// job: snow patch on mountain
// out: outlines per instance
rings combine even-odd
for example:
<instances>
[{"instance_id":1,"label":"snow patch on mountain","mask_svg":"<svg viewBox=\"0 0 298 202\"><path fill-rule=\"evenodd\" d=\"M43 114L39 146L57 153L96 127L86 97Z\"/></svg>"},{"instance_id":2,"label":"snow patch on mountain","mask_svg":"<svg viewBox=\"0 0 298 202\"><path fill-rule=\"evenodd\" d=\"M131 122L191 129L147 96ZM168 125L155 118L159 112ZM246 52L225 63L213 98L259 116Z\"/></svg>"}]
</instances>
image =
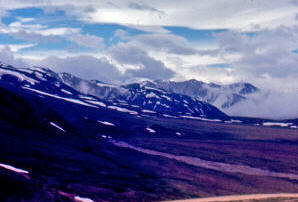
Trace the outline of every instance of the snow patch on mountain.
<instances>
[{"instance_id":1,"label":"snow patch on mountain","mask_svg":"<svg viewBox=\"0 0 298 202\"><path fill-rule=\"evenodd\" d=\"M128 113L133 115L137 115L139 113L135 111L134 111L124 108L123 108L116 106L108 106L109 109L111 109L121 112Z\"/></svg>"},{"instance_id":2,"label":"snow patch on mountain","mask_svg":"<svg viewBox=\"0 0 298 202\"><path fill-rule=\"evenodd\" d=\"M17 168L13 166L1 163L0 162L0 167L1 167L14 172L26 174L30 174L28 173L30 172L22 169Z\"/></svg>"},{"instance_id":3,"label":"snow patch on mountain","mask_svg":"<svg viewBox=\"0 0 298 202\"><path fill-rule=\"evenodd\" d=\"M288 126L293 125L293 123L289 123L275 122L265 122L261 125L266 126L275 126L286 127L290 127Z\"/></svg>"},{"instance_id":4,"label":"snow patch on mountain","mask_svg":"<svg viewBox=\"0 0 298 202\"><path fill-rule=\"evenodd\" d=\"M36 80L26 76L23 74L16 71L14 71L7 69L0 69L0 77L1 79L3 75L10 75L15 76L18 80L24 82L22 81L26 81L28 82L32 85L37 84L35 83L39 83L40 82Z\"/></svg>"},{"instance_id":5,"label":"snow patch on mountain","mask_svg":"<svg viewBox=\"0 0 298 202\"><path fill-rule=\"evenodd\" d=\"M64 89L61 89L61 92L71 95L72 95L72 93Z\"/></svg>"},{"instance_id":6,"label":"snow patch on mountain","mask_svg":"<svg viewBox=\"0 0 298 202\"><path fill-rule=\"evenodd\" d=\"M147 113L153 113L153 114L157 112L149 110L141 110L142 112Z\"/></svg>"},{"instance_id":7,"label":"snow patch on mountain","mask_svg":"<svg viewBox=\"0 0 298 202\"><path fill-rule=\"evenodd\" d=\"M150 128L146 128L146 130L150 133L156 133L156 131L155 130Z\"/></svg>"},{"instance_id":8,"label":"snow patch on mountain","mask_svg":"<svg viewBox=\"0 0 298 202\"><path fill-rule=\"evenodd\" d=\"M99 123L110 126L114 126L116 125L112 123L107 121L100 121L98 120Z\"/></svg>"},{"instance_id":9,"label":"snow patch on mountain","mask_svg":"<svg viewBox=\"0 0 298 202\"><path fill-rule=\"evenodd\" d=\"M88 103L102 107L106 107L107 105L102 102L93 100L85 100L85 102L89 102Z\"/></svg>"},{"instance_id":10,"label":"snow patch on mountain","mask_svg":"<svg viewBox=\"0 0 298 202\"><path fill-rule=\"evenodd\" d=\"M23 88L37 93L51 97L64 100L70 102L77 104L84 105L90 107L96 108L96 106L92 105L86 103L76 99L63 97L56 95L55 95L41 91L34 89L26 87L21 87Z\"/></svg>"},{"instance_id":11,"label":"snow patch on mountain","mask_svg":"<svg viewBox=\"0 0 298 202\"><path fill-rule=\"evenodd\" d=\"M94 202L92 199L78 196L75 196L74 199L75 201L80 202Z\"/></svg>"},{"instance_id":12,"label":"snow patch on mountain","mask_svg":"<svg viewBox=\"0 0 298 202\"><path fill-rule=\"evenodd\" d=\"M50 124L51 125L60 130L64 132L66 131L60 126L53 122L49 122Z\"/></svg>"},{"instance_id":13,"label":"snow patch on mountain","mask_svg":"<svg viewBox=\"0 0 298 202\"><path fill-rule=\"evenodd\" d=\"M147 98L155 98L159 99L160 97L155 94L156 93L151 92L148 94L144 96Z\"/></svg>"},{"instance_id":14,"label":"snow patch on mountain","mask_svg":"<svg viewBox=\"0 0 298 202\"><path fill-rule=\"evenodd\" d=\"M92 101L96 100L92 97L81 95L79 95L79 97L85 100L94 100Z\"/></svg>"},{"instance_id":15,"label":"snow patch on mountain","mask_svg":"<svg viewBox=\"0 0 298 202\"><path fill-rule=\"evenodd\" d=\"M218 119L209 119L200 117L188 116L180 116L181 118L194 119L203 121L214 122L222 122L222 120Z\"/></svg>"}]
</instances>

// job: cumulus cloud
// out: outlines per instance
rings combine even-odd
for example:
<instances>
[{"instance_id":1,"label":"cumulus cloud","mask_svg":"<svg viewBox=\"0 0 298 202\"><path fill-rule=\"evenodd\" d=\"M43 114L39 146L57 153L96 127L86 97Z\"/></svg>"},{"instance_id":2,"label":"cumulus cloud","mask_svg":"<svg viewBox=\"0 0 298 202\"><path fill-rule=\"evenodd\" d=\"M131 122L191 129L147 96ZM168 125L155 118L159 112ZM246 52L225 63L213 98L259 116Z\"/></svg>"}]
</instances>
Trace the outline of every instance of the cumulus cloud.
<instances>
[{"instance_id":1,"label":"cumulus cloud","mask_svg":"<svg viewBox=\"0 0 298 202\"><path fill-rule=\"evenodd\" d=\"M227 84L237 82L239 81L237 74L233 68L210 67L204 66L191 66L193 67L183 68L180 73L180 74L185 76L181 78L182 80L189 79L196 79L207 83L211 82L219 84Z\"/></svg>"},{"instance_id":2,"label":"cumulus cloud","mask_svg":"<svg viewBox=\"0 0 298 202\"><path fill-rule=\"evenodd\" d=\"M121 30L117 31L117 35L128 41L125 45L136 46L144 51L157 60L163 61L165 65L169 67L167 63L175 63L176 68L171 68L176 74L176 78L183 80L186 79L194 78L208 82L223 83L229 83L241 81L247 81L265 89L277 89L282 92L293 91L297 92L298 88L297 78L298 74L297 64L298 58L298 54L292 51L298 48L298 43L297 26L285 27L281 26L274 29L267 29L254 32L225 31L215 35L217 39L217 46L213 49L200 50L193 46L189 45L189 42L184 38L169 34L143 34L129 38L128 34ZM203 61L206 58L205 64L215 64L217 63L230 64L225 67L217 67L206 65L192 65Z\"/></svg>"},{"instance_id":3,"label":"cumulus cloud","mask_svg":"<svg viewBox=\"0 0 298 202\"><path fill-rule=\"evenodd\" d=\"M171 34L141 34L143 35L139 35L132 38L131 43L133 43L138 44L141 48L143 45L143 47L148 49L152 49L155 51L159 51L166 52L171 54L188 55L192 55L197 53L196 49L192 48L188 41L184 38L183 37Z\"/></svg>"},{"instance_id":4,"label":"cumulus cloud","mask_svg":"<svg viewBox=\"0 0 298 202\"><path fill-rule=\"evenodd\" d=\"M130 65L134 68L128 68L125 72L128 77L137 77L151 79L169 79L174 76L174 72L166 67L163 62L155 59L149 56L146 51L136 46L129 44L121 43L116 46L112 47L109 51L109 55L120 64Z\"/></svg>"},{"instance_id":5,"label":"cumulus cloud","mask_svg":"<svg viewBox=\"0 0 298 202\"><path fill-rule=\"evenodd\" d=\"M110 50L111 56L113 60L117 61L116 63L105 57L100 57L100 58L89 55L70 56L66 57L49 56L42 60L31 61L31 64L37 65L46 66L52 69L57 72L68 72L73 74L77 76L88 80L95 79L105 82L110 83L119 83L136 80L143 79L168 79L174 76L174 72L166 67L162 62L149 57L143 50L132 47L125 47L121 47L121 46ZM120 71L122 65L129 65L124 71Z\"/></svg>"},{"instance_id":6,"label":"cumulus cloud","mask_svg":"<svg viewBox=\"0 0 298 202\"><path fill-rule=\"evenodd\" d=\"M92 56L75 56L71 57L61 58L54 56L45 59L39 62L40 65L49 67L55 71L60 72L68 72L73 74L79 77L89 80L93 79L97 79L106 82L113 82L117 81L122 80L123 76L119 70L104 57L100 58L96 58Z\"/></svg>"},{"instance_id":7,"label":"cumulus cloud","mask_svg":"<svg viewBox=\"0 0 298 202\"><path fill-rule=\"evenodd\" d=\"M209 64L222 62L211 56L215 50L202 50L201 47L193 46L186 38L169 33L152 33L140 34L136 36L131 36L126 32L122 30L117 30L113 37L117 37L125 41L110 49L107 55L110 55L120 63L126 63L130 65L139 66L144 64L143 56L150 57L151 60L159 61L158 64L151 63L151 65L144 65L149 68L152 68L152 72L156 72L159 68L162 72L167 67L167 72L171 71L174 73L164 73L168 77L165 77L160 74L158 79L181 78L187 79L196 77L200 73L193 71L188 71L193 64ZM186 74L187 71L190 75ZM139 57L139 60L135 59ZM129 62L124 60L130 60ZM131 70L127 71L131 73ZM151 75L149 79L152 79Z\"/></svg>"},{"instance_id":8,"label":"cumulus cloud","mask_svg":"<svg viewBox=\"0 0 298 202\"><path fill-rule=\"evenodd\" d=\"M80 46L90 48L96 50L103 50L105 46L104 43L104 39L101 37L96 36L87 34L86 35L78 33L71 33L73 34L66 35L67 40L71 41L75 43Z\"/></svg>"},{"instance_id":9,"label":"cumulus cloud","mask_svg":"<svg viewBox=\"0 0 298 202\"><path fill-rule=\"evenodd\" d=\"M77 33L66 35L68 40L72 41L78 45L91 48L95 50L101 50L105 57L99 58L100 56L94 53L92 55L60 57L61 54L56 54L56 57L50 56L46 56L43 60L32 63L48 66L59 72L69 72L87 79L96 79L108 82L118 82L141 78L146 79L168 79L173 78L175 72L167 67L163 62L149 55L148 51L157 51L159 48L164 51L179 54L190 54L193 49L184 47L187 42L184 38L172 35L155 34L141 35L138 37L132 37L122 30L118 30L115 34L115 37L125 38L126 42L121 42L111 47L104 51L104 42L102 38L90 35L85 35ZM155 47L160 43L159 47Z\"/></svg>"},{"instance_id":10,"label":"cumulus cloud","mask_svg":"<svg viewBox=\"0 0 298 202\"><path fill-rule=\"evenodd\" d=\"M10 46L3 46L1 47L0 48L0 62L2 62L6 64L15 66L16 67L25 67L26 65L26 63L20 58L15 57L14 52L8 47Z\"/></svg>"},{"instance_id":11,"label":"cumulus cloud","mask_svg":"<svg viewBox=\"0 0 298 202\"><path fill-rule=\"evenodd\" d=\"M36 43L57 43L61 40L56 37L57 36L50 35L46 36L38 33L32 33L25 31L20 31L12 33L9 34L15 38L15 39L19 40L23 40L27 42Z\"/></svg>"},{"instance_id":12,"label":"cumulus cloud","mask_svg":"<svg viewBox=\"0 0 298 202\"><path fill-rule=\"evenodd\" d=\"M242 33L233 31L229 31L218 34L219 49L217 53L224 60L229 63L232 63L236 73L240 79L256 82L263 87L267 87L268 83L276 78L297 78L298 74L297 63L298 59L298 55L292 51L298 47L298 37L297 32L298 28L296 26L292 27L286 27L282 26L272 30L263 30L253 34ZM297 82L293 83L293 87L297 89ZM233 55L237 57L227 57ZM261 82L267 82L263 84L263 86Z\"/></svg>"}]
</instances>

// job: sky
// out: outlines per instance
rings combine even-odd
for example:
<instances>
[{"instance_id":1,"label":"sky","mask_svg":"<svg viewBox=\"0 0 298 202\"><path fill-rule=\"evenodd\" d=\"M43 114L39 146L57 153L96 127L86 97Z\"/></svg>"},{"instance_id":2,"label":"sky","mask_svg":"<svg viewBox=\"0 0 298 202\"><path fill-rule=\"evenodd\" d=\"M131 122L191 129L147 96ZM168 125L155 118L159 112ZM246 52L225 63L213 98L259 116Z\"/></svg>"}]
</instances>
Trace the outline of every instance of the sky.
<instances>
[{"instance_id":1,"label":"sky","mask_svg":"<svg viewBox=\"0 0 298 202\"><path fill-rule=\"evenodd\" d=\"M58 72L69 72L85 79L97 79L105 82L116 83L129 82L148 79L153 80L157 79L181 81L189 79L193 79L224 84L242 81L249 82L259 87L284 92L298 92L298 0L162 0L158 1L142 0L87 0L83 1L67 0L0 0L0 61L20 67L36 65L48 67Z\"/></svg>"}]
</instances>

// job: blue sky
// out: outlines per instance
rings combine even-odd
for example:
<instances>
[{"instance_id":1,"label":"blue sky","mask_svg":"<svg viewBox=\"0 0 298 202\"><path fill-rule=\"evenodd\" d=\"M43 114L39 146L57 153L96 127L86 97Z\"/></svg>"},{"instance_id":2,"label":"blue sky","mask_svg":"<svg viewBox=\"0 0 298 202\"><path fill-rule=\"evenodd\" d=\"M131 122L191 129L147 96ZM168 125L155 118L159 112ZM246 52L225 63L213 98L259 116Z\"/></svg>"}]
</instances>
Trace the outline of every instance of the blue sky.
<instances>
[{"instance_id":1,"label":"blue sky","mask_svg":"<svg viewBox=\"0 0 298 202\"><path fill-rule=\"evenodd\" d=\"M86 79L97 79L115 83L144 79L166 79L177 80L196 79L208 82L223 83L230 83L240 81L248 81L260 86L271 86L275 88L281 84L287 83L286 88L298 89L298 84L294 82L298 75L297 64L298 32L297 23L298 4L296 0L278 0L274 1L264 0L211 0L189 1L168 0L156 1L142 0L138 1L130 0L122 0L77 2L72 0L53 0L35 1L1 0L0 5L0 60L9 63L19 66L41 65L49 67L56 71L67 71Z\"/></svg>"},{"instance_id":2,"label":"blue sky","mask_svg":"<svg viewBox=\"0 0 298 202\"><path fill-rule=\"evenodd\" d=\"M32 25L39 24L45 26L49 29L54 28L75 28L79 29L84 34L88 34L100 37L102 37L106 46L110 46L121 41L113 36L117 30L122 30L126 32L131 36L148 33L148 32L127 26L119 24L113 23L93 23L91 24L87 23L83 23L75 18L67 16L63 10L57 10L50 12L46 12L40 8L29 7L31 8L25 8L12 10L8 10L6 16L2 18L2 23L7 26L13 23L20 21L20 19L31 19L33 20L23 23L26 25ZM190 41L195 43L197 42L212 43L215 39L214 34L226 31L225 29L193 29L185 27L167 26L163 26L169 33L183 37ZM70 43L62 38L59 38L58 42L53 44L51 43L43 44L45 43L37 44L33 47L29 48L31 50L41 50L54 49L61 50L66 49L70 46L78 46L74 43ZM12 37L6 34L1 34L1 44L22 44L28 42L25 40L19 40Z\"/></svg>"}]
</instances>

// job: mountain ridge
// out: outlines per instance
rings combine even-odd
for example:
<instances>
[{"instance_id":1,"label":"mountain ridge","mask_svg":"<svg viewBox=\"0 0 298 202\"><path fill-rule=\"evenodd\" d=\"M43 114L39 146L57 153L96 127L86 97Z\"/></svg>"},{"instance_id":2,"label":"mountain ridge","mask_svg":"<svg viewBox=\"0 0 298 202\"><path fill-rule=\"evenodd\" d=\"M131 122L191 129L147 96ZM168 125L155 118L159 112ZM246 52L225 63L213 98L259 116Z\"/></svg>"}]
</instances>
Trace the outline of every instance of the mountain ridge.
<instances>
[{"instance_id":1,"label":"mountain ridge","mask_svg":"<svg viewBox=\"0 0 298 202\"><path fill-rule=\"evenodd\" d=\"M225 85L221 85L213 83L207 83L193 79L179 82L173 81L164 81L160 80L150 81L145 81L141 82L142 87L143 86L153 87L163 89L167 91L190 96L196 98L214 105L222 110L230 107L234 105L239 102L246 100L247 98L246 96L257 92L260 90L251 84L246 82L239 82L231 84Z\"/></svg>"},{"instance_id":2,"label":"mountain ridge","mask_svg":"<svg viewBox=\"0 0 298 202\"><path fill-rule=\"evenodd\" d=\"M230 118L215 107L209 104L185 95L176 94L156 89L150 89L147 87L135 89L133 88L126 88L110 84L106 84L98 81L89 81L81 79L68 73L56 73L47 68L35 67L24 69L15 68L12 66L1 65L1 79L7 82L12 82L16 85L20 85L21 87L46 96L57 97L60 99L68 100L86 105L94 105L104 107L108 107L112 109L123 111L134 114L145 113L160 115L168 115L180 117L187 116L227 120ZM88 95L92 95L94 97L88 97Z\"/></svg>"}]
</instances>

